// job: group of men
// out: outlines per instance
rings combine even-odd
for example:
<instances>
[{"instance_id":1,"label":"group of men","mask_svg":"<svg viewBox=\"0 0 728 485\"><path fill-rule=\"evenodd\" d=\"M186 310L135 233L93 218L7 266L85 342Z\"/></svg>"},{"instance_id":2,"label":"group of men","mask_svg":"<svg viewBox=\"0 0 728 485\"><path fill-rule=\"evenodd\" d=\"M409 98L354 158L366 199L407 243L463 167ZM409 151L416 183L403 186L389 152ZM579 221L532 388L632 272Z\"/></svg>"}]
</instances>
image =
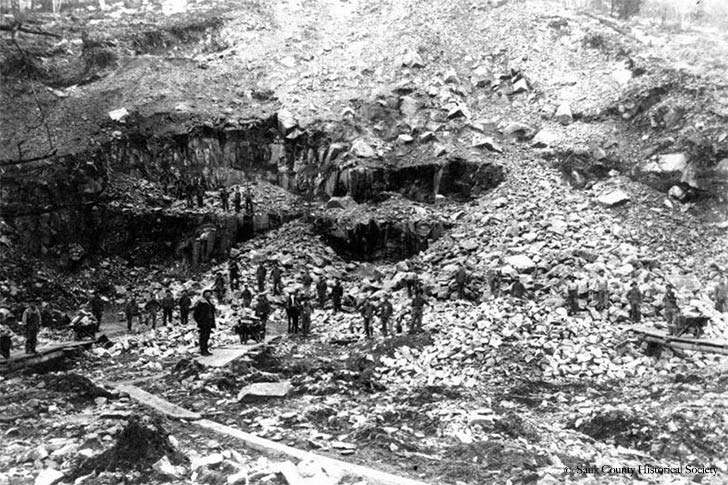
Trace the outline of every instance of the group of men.
<instances>
[{"instance_id":1,"label":"group of men","mask_svg":"<svg viewBox=\"0 0 728 485\"><path fill-rule=\"evenodd\" d=\"M244 209L246 214L253 214L254 208L252 192L250 186L247 186L244 196L240 190L232 189L232 200L234 209L236 213L240 213L243 208L243 199L244 201ZM230 210L230 200L231 196L227 187L223 185L219 189L219 194L223 210L226 212Z\"/></svg>"}]
</instances>

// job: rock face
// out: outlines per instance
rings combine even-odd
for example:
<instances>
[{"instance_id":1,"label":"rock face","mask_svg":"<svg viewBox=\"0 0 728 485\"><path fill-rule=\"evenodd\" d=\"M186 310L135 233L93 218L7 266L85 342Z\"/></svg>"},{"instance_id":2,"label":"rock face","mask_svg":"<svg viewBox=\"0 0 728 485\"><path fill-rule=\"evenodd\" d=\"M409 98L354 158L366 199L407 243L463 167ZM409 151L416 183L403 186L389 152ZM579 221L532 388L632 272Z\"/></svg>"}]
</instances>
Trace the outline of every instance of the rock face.
<instances>
[{"instance_id":1,"label":"rock face","mask_svg":"<svg viewBox=\"0 0 728 485\"><path fill-rule=\"evenodd\" d=\"M627 203L630 199L630 195L620 189L604 193L600 195L597 199L599 203L608 207L613 207Z\"/></svg>"},{"instance_id":2,"label":"rock face","mask_svg":"<svg viewBox=\"0 0 728 485\"><path fill-rule=\"evenodd\" d=\"M652 160L644 164L637 170L640 180L664 192L668 192L669 188L681 182L689 164L688 154L682 153L675 153L659 155Z\"/></svg>"},{"instance_id":3,"label":"rock face","mask_svg":"<svg viewBox=\"0 0 728 485\"><path fill-rule=\"evenodd\" d=\"M367 261L380 260L399 260L407 258L427 248L430 242L435 240L442 236L447 229L445 223L435 220L384 220L370 219L366 221L350 221L325 217L319 217L314 222L314 228L335 251L348 258Z\"/></svg>"}]
</instances>

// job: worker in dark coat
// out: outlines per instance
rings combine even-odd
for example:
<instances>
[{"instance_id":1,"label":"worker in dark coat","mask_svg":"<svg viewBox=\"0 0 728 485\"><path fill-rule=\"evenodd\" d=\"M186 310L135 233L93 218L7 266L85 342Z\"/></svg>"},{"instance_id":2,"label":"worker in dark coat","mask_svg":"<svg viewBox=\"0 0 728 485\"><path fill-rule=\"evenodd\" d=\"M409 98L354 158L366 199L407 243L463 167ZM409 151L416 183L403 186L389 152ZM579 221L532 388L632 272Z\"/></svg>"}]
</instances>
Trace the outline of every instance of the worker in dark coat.
<instances>
[{"instance_id":1,"label":"worker in dark coat","mask_svg":"<svg viewBox=\"0 0 728 485\"><path fill-rule=\"evenodd\" d=\"M196 187L196 195L198 207L201 208L204 206L204 199L205 191L204 187L202 183L199 183Z\"/></svg>"},{"instance_id":2,"label":"worker in dark coat","mask_svg":"<svg viewBox=\"0 0 728 485\"><path fill-rule=\"evenodd\" d=\"M262 325L266 326L271 311L271 307L265 292L258 295L255 311L256 316L260 319Z\"/></svg>"},{"instance_id":3,"label":"worker in dark coat","mask_svg":"<svg viewBox=\"0 0 728 485\"><path fill-rule=\"evenodd\" d=\"M101 324L105 306L103 301L98 290L94 292L94 293L89 303L92 315L93 315L97 322L95 331L98 332Z\"/></svg>"},{"instance_id":4,"label":"worker in dark coat","mask_svg":"<svg viewBox=\"0 0 728 485\"><path fill-rule=\"evenodd\" d=\"M340 312L342 309L342 301L344 290L340 279L337 278L332 289L331 295L332 297L333 309L334 313Z\"/></svg>"},{"instance_id":5,"label":"worker in dark coat","mask_svg":"<svg viewBox=\"0 0 728 485\"><path fill-rule=\"evenodd\" d=\"M236 290L239 288L240 276L240 272L238 264L235 259L230 259L228 263L229 282L230 284L231 290Z\"/></svg>"},{"instance_id":6,"label":"worker in dark coat","mask_svg":"<svg viewBox=\"0 0 728 485\"><path fill-rule=\"evenodd\" d=\"M243 302L243 306L246 308L250 308L252 301L252 293L248 286L246 285L243 289L241 295L241 297Z\"/></svg>"},{"instance_id":7,"label":"worker in dark coat","mask_svg":"<svg viewBox=\"0 0 728 485\"><path fill-rule=\"evenodd\" d=\"M363 303L361 308L361 312L363 319L363 328L366 338L372 338L373 334L372 321L374 317L375 310L374 306L369 298L366 298Z\"/></svg>"},{"instance_id":8,"label":"worker in dark coat","mask_svg":"<svg viewBox=\"0 0 728 485\"><path fill-rule=\"evenodd\" d=\"M162 311L162 320L164 326L171 325L173 318L173 312L175 305L175 301L171 290L167 289L165 293L160 302L160 304Z\"/></svg>"},{"instance_id":9,"label":"worker in dark coat","mask_svg":"<svg viewBox=\"0 0 728 485\"><path fill-rule=\"evenodd\" d=\"M382 335L387 337L388 333L388 323L393 313L393 307L391 303L390 296L389 294L385 294L380 304L379 309L379 316L380 318Z\"/></svg>"},{"instance_id":10,"label":"worker in dark coat","mask_svg":"<svg viewBox=\"0 0 728 485\"><path fill-rule=\"evenodd\" d=\"M221 198L221 203L223 211L228 212L229 210L229 194L226 187L222 186L219 190L220 200Z\"/></svg>"},{"instance_id":11,"label":"worker in dark coat","mask_svg":"<svg viewBox=\"0 0 728 485\"><path fill-rule=\"evenodd\" d=\"M236 213L240 212L242 208L242 197L240 191L234 188L233 193L233 199L234 209Z\"/></svg>"},{"instance_id":12,"label":"worker in dark coat","mask_svg":"<svg viewBox=\"0 0 728 485\"><path fill-rule=\"evenodd\" d=\"M465 287L468 279L468 275L463 265L460 265L455 275L455 281L458 293L458 299L465 299Z\"/></svg>"},{"instance_id":13,"label":"worker in dark coat","mask_svg":"<svg viewBox=\"0 0 728 485\"><path fill-rule=\"evenodd\" d=\"M179 299L178 304L179 305L180 321L181 325L186 326L188 322L189 313L191 308L191 299L188 294L187 290L183 290Z\"/></svg>"},{"instance_id":14,"label":"worker in dark coat","mask_svg":"<svg viewBox=\"0 0 728 485\"><path fill-rule=\"evenodd\" d=\"M157 315L160 308L159 302L153 293L150 298L145 305L146 316L146 320L145 324L149 325L150 320L152 329L156 328Z\"/></svg>"},{"instance_id":15,"label":"worker in dark coat","mask_svg":"<svg viewBox=\"0 0 728 485\"><path fill-rule=\"evenodd\" d=\"M715 309L721 313L725 313L728 309L728 285L725 279L719 282L714 291L714 295Z\"/></svg>"},{"instance_id":16,"label":"worker in dark coat","mask_svg":"<svg viewBox=\"0 0 728 485\"><path fill-rule=\"evenodd\" d=\"M311 324L311 320L313 309L310 299L307 298L302 301L301 306L301 329L304 336L308 336L310 332Z\"/></svg>"},{"instance_id":17,"label":"worker in dark coat","mask_svg":"<svg viewBox=\"0 0 728 485\"><path fill-rule=\"evenodd\" d=\"M256 275L258 287L258 293L265 291L265 287L266 269L263 262L261 262L258 267L256 271Z\"/></svg>"},{"instance_id":18,"label":"worker in dark coat","mask_svg":"<svg viewBox=\"0 0 728 485\"><path fill-rule=\"evenodd\" d=\"M579 312L578 293L578 286L576 281L573 276L570 277L566 287L567 310L569 315L574 315Z\"/></svg>"},{"instance_id":19,"label":"worker in dark coat","mask_svg":"<svg viewBox=\"0 0 728 485\"><path fill-rule=\"evenodd\" d=\"M141 314L139 306L133 294L129 293L129 295L125 303L124 311L127 324L127 328L130 333L132 330L132 326L134 316L138 317L139 323L141 323Z\"/></svg>"},{"instance_id":20,"label":"worker in dark coat","mask_svg":"<svg viewBox=\"0 0 728 485\"><path fill-rule=\"evenodd\" d=\"M491 295L495 298L500 296L501 288L502 276L500 270L496 268L491 268L486 272L486 277Z\"/></svg>"},{"instance_id":21,"label":"worker in dark coat","mask_svg":"<svg viewBox=\"0 0 728 485\"><path fill-rule=\"evenodd\" d=\"M197 192L196 188L193 182L191 181L185 186L185 192L187 204L187 208L190 209L194 208L194 202L195 196Z\"/></svg>"},{"instance_id":22,"label":"worker in dark coat","mask_svg":"<svg viewBox=\"0 0 728 485\"><path fill-rule=\"evenodd\" d=\"M36 348L42 319L40 309L36 303L31 303L22 314L22 321L25 332L25 354L36 354L37 352Z\"/></svg>"},{"instance_id":23,"label":"worker in dark coat","mask_svg":"<svg viewBox=\"0 0 728 485\"><path fill-rule=\"evenodd\" d=\"M412 318L410 328L410 333L416 333L422 330L422 326L423 310L426 303L424 295L422 291L417 291L412 299Z\"/></svg>"},{"instance_id":24,"label":"worker in dark coat","mask_svg":"<svg viewBox=\"0 0 728 485\"><path fill-rule=\"evenodd\" d=\"M274 296L281 294L282 287L281 280L281 271L279 266L277 262L274 262L272 270L271 269L272 291Z\"/></svg>"},{"instance_id":25,"label":"worker in dark coat","mask_svg":"<svg viewBox=\"0 0 728 485\"><path fill-rule=\"evenodd\" d=\"M325 304L327 293L328 286L326 280L322 275L319 279L316 285L318 300L319 307L323 309Z\"/></svg>"},{"instance_id":26,"label":"worker in dark coat","mask_svg":"<svg viewBox=\"0 0 728 485\"><path fill-rule=\"evenodd\" d=\"M633 281L630 289L627 294L627 298L630 306L629 315L630 319L635 323L639 323L641 320L641 305L643 296L640 290L636 281Z\"/></svg>"},{"instance_id":27,"label":"worker in dark coat","mask_svg":"<svg viewBox=\"0 0 728 485\"><path fill-rule=\"evenodd\" d=\"M313 282L313 278L312 277L308 271L304 271L303 275L302 276L302 282L305 294L308 294L311 286Z\"/></svg>"},{"instance_id":28,"label":"worker in dark coat","mask_svg":"<svg viewBox=\"0 0 728 485\"><path fill-rule=\"evenodd\" d=\"M288 333L298 333L299 327L300 305L298 290L295 290L289 294L286 300L286 311L288 322Z\"/></svg>"},{"instance_id":29,"label":"worker in dark coat","mask_svg":"<svg viewBox=\"0 0 728 485\"><path fill-rule=\"evenodd\" d=\"M205 290L201 298L194 307L193 313L193 317L198 326L200 351L201 355L206 356L212 355L209 349L209 341L212 331L216 326L215 322L216 310L212 300L212 290Z\"/></svg>"},{"instance_id":30,"label":"worker in dark coat","mask_svg":"<svg viewBox=\"0 0 728 485\"><path fill-rule=\"evenodd\" d=\"M218 303L223 303L226 291L226 284L223 275L219 272L214 283L215 292Z\"/></svg>"},{"instance_id":31,"label":"worker in dark coat","mask_svg":"<svg viewBox=\"0 0 728 485\"><path fill-rule=\"evenodd\" d=\"M677 302L677 297L674 292L674 288L672 284L668 283L665 295L663 299L663 315L665 318L666 322L669 326L674 324L679 313Z\"/></svg>"},{"instance_id":32,"label":"worker in dark coat","mask_svg":"<svg viewBox=\"0 0 728 485\"><path fill-rule=\"evenodd\" d=\"M247 186L245 196L245 210L246 214L248 214L252 215L254 212L253 197L252 192L250 186Z\"/></svg>"}]
</instances>

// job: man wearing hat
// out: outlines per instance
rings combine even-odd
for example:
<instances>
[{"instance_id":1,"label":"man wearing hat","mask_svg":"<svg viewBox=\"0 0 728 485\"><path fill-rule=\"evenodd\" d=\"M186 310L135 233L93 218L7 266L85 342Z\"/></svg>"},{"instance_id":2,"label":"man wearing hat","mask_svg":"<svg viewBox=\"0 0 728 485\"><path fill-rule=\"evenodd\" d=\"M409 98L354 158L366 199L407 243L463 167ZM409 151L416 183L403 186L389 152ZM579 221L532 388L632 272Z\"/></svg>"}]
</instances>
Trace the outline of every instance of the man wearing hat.
<instances>
[{"instance_id":1,"label":"man wearing hat","mask_svg":"<svg viewBox=\"0 0 728 485\"><path fill-rule=\"evenodd\" d=\"M630 305L629 316L631 320L635 323L639 323L641 320L641 312L642 294L640 290L636 281L633 281L630 289L627 294L627 298Z\"/></svg>"},{"instance_id":2,"label":"man wearing hat","mask_svg":"<svg viewBox=\"0 0 728 485\"><path fill-rule=\"evenodd\" d=\"M212 330L216 327L215 322L215 307L212 301L212 290L208 289L203 292L202 297L195 306L193 313L193 317L197 324L199 333L199 342L201 355L206 356L213 355L209 351L209 340Z\"/></svg>"},{"instance_id":3,"label":"man wearing hat","mask_svg":"<svg viewBox=\"0 0 728 485\"><path fill-rule=\"evenodd\" d=\"M25 354L34 354L38 352L36 350L38 334L40 330L41 320L41 313L37 304L38 303L32 302L22 314L22 321L25 331Z\"/></svg>"}]
</instances>

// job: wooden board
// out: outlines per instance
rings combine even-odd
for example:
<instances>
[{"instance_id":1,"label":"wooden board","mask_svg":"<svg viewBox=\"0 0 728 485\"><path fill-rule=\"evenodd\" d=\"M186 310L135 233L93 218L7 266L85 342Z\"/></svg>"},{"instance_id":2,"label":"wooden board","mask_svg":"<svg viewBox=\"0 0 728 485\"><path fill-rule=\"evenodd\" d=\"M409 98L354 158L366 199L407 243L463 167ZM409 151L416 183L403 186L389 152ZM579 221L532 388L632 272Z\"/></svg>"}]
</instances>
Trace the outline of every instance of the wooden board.
<instances>
[{"instance_id":1,"label":"wooden board","mask_svg":"<svg viewBox=\"0 0 728 485\"><path fill-rule=\"evenodd\" d=\"M424 482L403 477L347 462L291 447L280 443L265 439L238 429L208 420L203 419L195 422L194 424L201 427L221 434L239 439L248 447L269 455L285 456L304 461L312 460L320 464L325 468L332 468L342 470L348 473L365 479L369 485L429 485Z\"/></svg>"},{"instance_id":2,"label":"wooden board","mask_svg":"<svg viewBox=\"0 0 728 485\"><path fill-rule=\"evenodd\" d=\"M721 354L728 355L728 342L711 339L702 339L670 335L665 332L659 331L652 328L640 326L634 326L629 329L649 342L656 343L679 349Z\"/></svg>"},{"instance_id":3,"label":"wooden board","mask_svg":"<svg viewBox=\"0 0 728 485\"><path fill-rule=\"evenodd\" d=\"M78 348L87 348L92 346L96 342L90 341L73 341L60 343L37 348L37 354L26 354L22 352L16 352L11 354L9 359L4 359L0 360L0 371L4 372L40 364L63 357L66 353Z\"/></svg>"},{"instance_id":4,"label":"wooden board","mask_svg":"<svg viewBox=\"0 0 728 485\"><path fill-rule=\"evenodd\" d=\"M133 385L125 384L116 385L116 388L120 393L128 394L130 398L139 403L155 410L171 418L189 420L196 420L201 418L200 414L190 411L167 401L143 390Z\"/></svg>"},{"instance_id":5,"label":"wooden board","mask_svg":"<svg viewBox=\"0 0 728 485\"><path fill-rule=\"evenodd\" d=\"M250 345L237 345L212 349L212 356L199 356L195 359L203 365L210 367L223 367L236 360L254 351L262 348L280 339L280 336L270 336L265 338L263 342Z\"/></svg>"}]
</instances>

